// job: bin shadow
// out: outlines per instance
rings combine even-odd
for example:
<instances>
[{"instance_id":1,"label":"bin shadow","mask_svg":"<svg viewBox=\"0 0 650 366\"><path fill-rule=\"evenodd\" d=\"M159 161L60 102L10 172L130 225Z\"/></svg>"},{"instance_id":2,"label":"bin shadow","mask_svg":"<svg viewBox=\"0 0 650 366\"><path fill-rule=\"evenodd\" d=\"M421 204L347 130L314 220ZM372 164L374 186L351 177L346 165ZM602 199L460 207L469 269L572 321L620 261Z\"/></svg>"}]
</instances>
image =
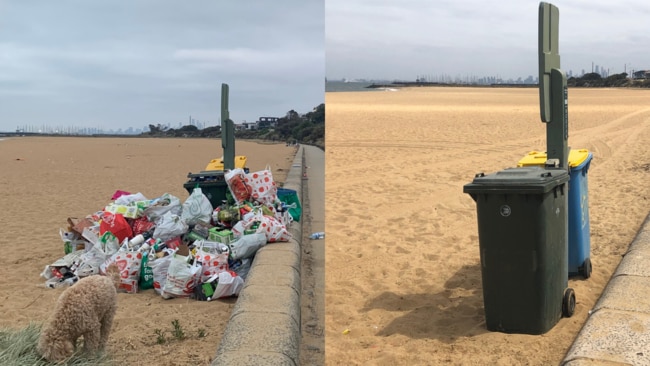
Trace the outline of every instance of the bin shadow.
<instances>
[{"instance_id":1,"label":"bin shadow","mask_svg":"<svg viewBox=\"0 0 650 366\"><path fill-rule=\"evenodd\" d=\"M387 325L378 331L377 336L389 336L395 334L400 334L417 339L428 338L450 343L461 337L469 337L488 332L486 328L482 293L480 265L476 264L463 267L444 283L445 290L437 293L398 294L391 292L385 292L367 302L362 310L366 312L375 309L383 309L389 311L409 312L393 320Z\"/></svg>"}]
</instances>

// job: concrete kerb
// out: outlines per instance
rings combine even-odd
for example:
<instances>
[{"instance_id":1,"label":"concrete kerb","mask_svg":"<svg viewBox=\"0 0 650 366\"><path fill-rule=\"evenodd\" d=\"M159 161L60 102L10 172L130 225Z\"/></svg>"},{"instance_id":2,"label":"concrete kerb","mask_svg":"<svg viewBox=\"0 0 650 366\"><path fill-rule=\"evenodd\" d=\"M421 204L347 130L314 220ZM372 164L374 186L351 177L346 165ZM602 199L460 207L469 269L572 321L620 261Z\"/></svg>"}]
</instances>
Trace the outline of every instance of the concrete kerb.
<instances>
[{"instance_id":1,"label":"concrete kerb","mask_svg":"<svg viewBox=\"0 0 650 366\"><path fill-rule=\"evenodd\" d=\"M295 366L299 365L299 354L301 334L300 302L301 288L301 248L303 219L299 222L292 222L288 229L292 236L289 242L267 244L256 253L244 287L240 293L225 330L212 365L280 365ZM304 166L304 148L300 145L283 187L295 190L301 203L303 201L302 190Z\"/></svg>"},{"instance_id":2,"label":"concrete kerb","mask_svg":"<svg viewBox=\"0 0 650 366\"><path fill-rule=\"evenodd\" d=\"M650 289L650 273L647 269L647 259L650 254L650 215L649 213L640 229L603 292L586 322L560 365L566 366L591 365L633 365L650 364L650 302L646 295Z\"/></svg>"}]
</instances>

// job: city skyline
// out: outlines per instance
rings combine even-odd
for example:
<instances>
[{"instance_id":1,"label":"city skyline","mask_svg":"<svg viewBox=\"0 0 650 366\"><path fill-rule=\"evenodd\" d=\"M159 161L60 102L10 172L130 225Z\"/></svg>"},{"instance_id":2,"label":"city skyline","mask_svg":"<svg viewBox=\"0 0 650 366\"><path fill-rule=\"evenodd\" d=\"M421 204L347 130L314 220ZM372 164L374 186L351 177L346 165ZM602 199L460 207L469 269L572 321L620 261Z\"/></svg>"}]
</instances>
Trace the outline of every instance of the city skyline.
<instances>
[{"instance_id":1,"label":"city skyline","mask_svg":"<svg viewBox=\"0 0 650 366\"><path fill-rule=\"evenodd\" d=\"M472 84L477 84L481 85L498 83L511 84L538 84L538 75L517 76L516 78L503 79L500 75L488 76L482 76L470 74L458 75L451 75L443 72L441 73L435 73L417 74L415 78L407 79L399 79L377 78L368 79L364 78L328 78L329 81L364 82L396 82L400 81L409 82L417 81L422 82ZM573 70L564 70L567 78L576 77L581 77L588 73L594 73L599 74L602 78L621 73L615 73L601 65L593 62L590 70L581 69L577 72ZM632 70L627 70L628 77L632 77Z\"/></svg>"},{"instance_id":2,"label":"city skyline","mask_svg":"<svg viewBox=\"0 0 650 366\"><path fill-rule=\"evenodd\" d=\"M487 4L477 0L458 2L446 0L436 2L413 0L397 3L387 0L327 0L326 5L326 74L329 79L352 78L375 79L413 79L416 74L434 74L437 70L453 76L466 74L500 76L505 79L538 74L538 17L539 1L519 1L509 0ZM597 62L612 74L632 70L648 69L645 46L650 40L650 23L645 21L650 14L650 3L639 0L629 0L613 3L605 0L581 1L558 0L552 3L559 8L559 49L562 70L590 70L592 62Z\"/></svg>"},{"instance_id":3,"label":"city skyline","mask_svg":"<svg viewBox=\"0 0 650 366\"><path fill-rule=\"evenodd\" d=\"M57 134L66 135L96 135L100 134L121 135L137 135L149 131L149 125L159 125L168 129L179 129L186 126L194 126L201 130L209 127L220 126L220 123L213 124L208 121L200 121L189 116L188 122L155 123L153 122L141 127L128 126L124 128L113 129L102 126L90 126L62 125L37 124L19 125L13 130L0 130L0 134L5 133ZM235 125L240 125L254 122L244 120L233 121ZM270 116L260 116L256 121L263 118ZM300 116L306 113L299 113Z\"/></svg>"}]
</instances>

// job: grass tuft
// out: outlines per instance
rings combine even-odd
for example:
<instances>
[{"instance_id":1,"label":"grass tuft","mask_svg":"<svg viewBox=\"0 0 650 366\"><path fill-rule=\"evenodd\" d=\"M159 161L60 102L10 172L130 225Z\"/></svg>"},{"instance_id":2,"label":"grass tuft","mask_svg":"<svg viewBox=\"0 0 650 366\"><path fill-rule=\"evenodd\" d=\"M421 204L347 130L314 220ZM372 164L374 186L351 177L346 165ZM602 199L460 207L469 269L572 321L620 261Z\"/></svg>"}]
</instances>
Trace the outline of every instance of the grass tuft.
<instances>
[{"instance_id":1,"label":"grass tuft","mask_svg":"<svg viewBox=\"0 0 650 366\"><path fill-rule=\"evenodd\" d=\"M185 339L186 336L182 327L178 319L174 319L172 322L173 328L174 328L172 332L173 335L176 339L181 340Z\"/></svg>"},{"instance_id":2,"label":"grass tuft","mask_svg":"<svg viewBox=\"0 0 650 366\"><path fill-rule=\"evenodd\" d=\"M43 359L36 351L36 347L40 336L42 325L35 323L31 323L25 328L16 330L7 328L0 329L0 365L31 366L46 366L52 364ZM112 360L104 353L90 354L82 354L78 346L79 351L65 361L56 365L79 366L84 365L107 366L112 365Z\"/></svg>"}]
</instances>

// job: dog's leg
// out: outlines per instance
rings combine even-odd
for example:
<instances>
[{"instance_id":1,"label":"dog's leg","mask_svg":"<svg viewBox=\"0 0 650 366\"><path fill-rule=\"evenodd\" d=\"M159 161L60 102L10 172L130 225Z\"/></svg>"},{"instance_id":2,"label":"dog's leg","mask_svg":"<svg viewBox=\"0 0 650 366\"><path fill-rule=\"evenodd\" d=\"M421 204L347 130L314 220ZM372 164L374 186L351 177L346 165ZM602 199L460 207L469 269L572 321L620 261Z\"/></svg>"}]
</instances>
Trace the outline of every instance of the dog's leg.
<instances>
[{"instance_id":1,"label":"dog's leg","mask_svg":"<svg viewBox=\"0 0 650 366\"><path fill-rule=\"evenodd\" d=\"M104 349L107 343L110 333L114 316L116 311L116 305L112 305L110 309L108 309L105 315L101 321L100 339L99 344L99 349Z\"/></svg>"},{"instance_id":2,"label":"dog's leg","mask_svg":"<svg viewBox=\"0 0 650 366\"><path fill-rule=\"evenodd\" d=\"M97 351L99 347L100 337L100 326L101 326L99 321L95 321L89 323L88 331L83 334L84 340L84 351L89 352L93 352Z\"/></svg>"}]
</instances>

